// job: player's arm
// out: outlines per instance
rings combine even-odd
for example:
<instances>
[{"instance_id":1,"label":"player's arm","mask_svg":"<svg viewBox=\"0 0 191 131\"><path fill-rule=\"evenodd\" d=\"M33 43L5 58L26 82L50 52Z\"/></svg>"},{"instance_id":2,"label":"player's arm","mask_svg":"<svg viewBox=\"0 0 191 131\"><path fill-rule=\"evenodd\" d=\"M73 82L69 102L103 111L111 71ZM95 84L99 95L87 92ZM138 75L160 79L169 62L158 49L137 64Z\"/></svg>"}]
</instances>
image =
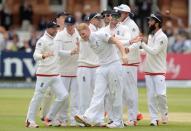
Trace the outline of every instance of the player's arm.
<instances>
[{"instance_id":1,"label":"player's arm","mask_svg":"<svg viewBox=\"0 0 191 131\"><path fill-rule=\"evenodd\" d=\"M40 41L38 41L36 45L35 51L33 55L33 56L36 61L46 59L48 57L53 56L53 52L43 52L43 43Z\"/></svg>"},{"instance_id":2,"label":"player's arm","mask_svg":"<svg viewBox=\"0 0 191 131\"><path fill-rule=\"evenodd\" d=\"M63 43L63 41L59 40L54 40L54 42L57 46L58 44L58 50L57 48L58 52L58 55L61 57L69 56L73 55L78 54L79 50L79 44L76 44L76 47L70 50L65 50L61 48L61 46Z\"/></svg>"},{"instance_id":3,"label":"player's arm","mask_svg":"<svg viewBox=\"0 0 191 131\"><path fill-rule=\"evenodd\" d=\"M123 45L121 41L116 38L112 36L112 37L109 38L108 42L111 43L115 44L120 51L120 52L122 56L122 60L124 64L128 64L127 55L126 50L125 52L125 47Z\"/></svg>"},{"instance_id":4,"label":"player's arm","mask_svg":"<svg viewBox=\"0 0 191 131\"><path fill-rule=\"evenodd\" d=\"M138 36L129 41L129 46L125 48L126 53L133 51L134 51L134 50L139 48L141 44L141 40L144 38L140 35L138 35ZM137 44L134 44L135 43Z\"/></svg>"},{"instance_id":5,"label":"player's arm","mask_svg":"<svg viewBox=\"0 0 191 131\"><path fill-rule=\"evenodd\" d=\"M154 55L156 55L167 46L167 40L163 38L155 40L157 41L156 46L152 47L148 46L147 44L143 42L141 43L141 47L148 53Z\"/></svg>"}]
</instances>

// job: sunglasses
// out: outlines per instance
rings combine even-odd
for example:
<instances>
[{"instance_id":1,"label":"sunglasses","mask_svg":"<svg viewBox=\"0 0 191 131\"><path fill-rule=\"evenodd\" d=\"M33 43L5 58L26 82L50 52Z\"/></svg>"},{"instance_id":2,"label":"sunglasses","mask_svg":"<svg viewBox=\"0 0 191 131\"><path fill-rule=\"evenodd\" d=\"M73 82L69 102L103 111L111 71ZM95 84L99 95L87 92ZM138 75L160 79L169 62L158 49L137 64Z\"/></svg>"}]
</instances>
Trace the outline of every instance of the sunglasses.
<instances>
[{"instance_id":1,"label":"sunglasses","mask_svg":"<svg viewBox=\"0 0 191 131\"><path fill-rule=\"evenodd\" d=\"M106 17L110 17L112 15L110 14L106 14L102 16L105 18Z\"/></svg>"},{"instance_id":2,"label":"sunglasses","mask_svg":"<svg viewBox=\"0 0 191 131\"><path fill-rule=\"evenodd\" d=\"M120 18L120 15L110 15L113 17L111 18L118 19Z\"/></svg>"}]
</instances>

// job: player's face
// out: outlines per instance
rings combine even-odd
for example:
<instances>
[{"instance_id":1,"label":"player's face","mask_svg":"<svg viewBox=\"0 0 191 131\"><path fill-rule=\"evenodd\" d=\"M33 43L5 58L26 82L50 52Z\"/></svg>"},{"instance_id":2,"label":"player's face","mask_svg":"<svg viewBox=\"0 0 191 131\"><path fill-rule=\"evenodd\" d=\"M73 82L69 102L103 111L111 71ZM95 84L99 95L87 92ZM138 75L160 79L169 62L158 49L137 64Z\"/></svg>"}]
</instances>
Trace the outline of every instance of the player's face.
<instances>
[{"instance_id":1,"label":"player's face","mask_svg":"<svg viewBox=\"0 0 191 131\"><path fill-rule=\"evenodd\" d=\"M111 24L116 26L116 25L120 20L120 16L114 15L110 16L112 17L111 20Z\"/></svg>"},{"instance_id":2,"label":"player's face","mask_svg":"<svg viewBox=\"0 0 191 131\"><path fill-rule=\"evenodd\" d=\"M83 29L85 30L81 30L79 33L82 39L86 41L89 39L90 31L89 29Z\"/></svg>"},{"instance_id":3,"label":"player's face","mask_svg":"<svg viewBox=\"0 0 191 131\"><path fill-rule=\"evenodd\" d=\"M120 13L121 13L120 21L124 21L129 15L129 14L130 13L126 12L121 11Z\"/></svg>"},{"instance_id":4,"label":"player's face","mask_svg":"<svg viewBox=\"0 0 191 131\"><path fill-rule=\"evenodd\" d=\"M93 22L96 27L101 28L102 26L102 19L98 18L93 18Z\"/></svg>"},{"instance_id":5,"label":"player's face","mask_svg":"<svg viewBox=\"0 0 191 131\"><path fill-rule=\"evenodd\" d=\"M149 30L149 35L151 33L156 29L156 25L154 24L156 24L155 20L151 18L148 22Z\"/></svg>"},{"instance_id":6,"label":"player's face","mask_svg":"<svg viewBox=\"0 0 191 131\"><path fill-rule=\"evenodd\" d=\"M110 22L112 17L111 16L110 14L105 14L104 17L104 21L105 23L109 23Z\"/></svg>"},{"instance_id":7,"label":"player's face","mask_svg":"<svg viewBox=\"0 0 191 131\"><path fill-rule=\"evenodd\" d=\"M48 34L49 34L54 37L55 36L57 32L57 28L55 27L53 28L48 28L47 30Z\"/></svg>"},{"instance_id":8,"label":"player's face","mask_svg":"<svg viewBox=\"0 0 191 131\"><path fill-rule=\"evenodd\" d=\"M68 25L66 25L67 32L70 34L73 34L74 32L74 25L70 24Z\"/></svg>"}]
</instances>

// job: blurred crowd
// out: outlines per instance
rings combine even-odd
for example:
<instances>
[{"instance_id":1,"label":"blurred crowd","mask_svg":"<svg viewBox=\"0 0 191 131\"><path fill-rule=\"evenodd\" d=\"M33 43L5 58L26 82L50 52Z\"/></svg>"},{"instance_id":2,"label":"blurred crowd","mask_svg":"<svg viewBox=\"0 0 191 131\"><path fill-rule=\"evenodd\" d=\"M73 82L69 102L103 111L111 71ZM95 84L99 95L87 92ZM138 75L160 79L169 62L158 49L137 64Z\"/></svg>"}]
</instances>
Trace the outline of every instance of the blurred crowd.
<instances>
[{"instance_id":1,"label":"blurred crowd","mask_svg":"<svg viewBox=\"0 0 191 131\"><path fill-rule=\"evenodd\" d=\"M0 51L22 51L31 52L34 50L36 42L38 39L42 34L45 28L46 23L46 19L42 17L37 27L34 27L32 22L33 20L33 9L31 4L26 1L19 8L19 14L20 26L18 27L14 27L13 24L13 18L11 10L5 5L3 7L1 11L0 9ZM168 52L173 53L191 53L191 29L185 27L185 26L181 19L175 16L170 16L165 22L163 29L169 38L169 41ZM146 34L147 30L146 31L147 23L146 18L152 11L152 5L151 0L139 1L139 0L134 4L136 5L131 5L132 10L134 10L134 15L133 13L132 17L139 26L141 31L145 34ZM84 8L83 13L79 11L74 12L74 16L76 17L77 23L79 23L86 19L86 15L87 17L91 13L91 6L89 5L85 5ZM177 23L176 28L173 24L173 21L177 21Z\"/></svg>"}]
</instances>

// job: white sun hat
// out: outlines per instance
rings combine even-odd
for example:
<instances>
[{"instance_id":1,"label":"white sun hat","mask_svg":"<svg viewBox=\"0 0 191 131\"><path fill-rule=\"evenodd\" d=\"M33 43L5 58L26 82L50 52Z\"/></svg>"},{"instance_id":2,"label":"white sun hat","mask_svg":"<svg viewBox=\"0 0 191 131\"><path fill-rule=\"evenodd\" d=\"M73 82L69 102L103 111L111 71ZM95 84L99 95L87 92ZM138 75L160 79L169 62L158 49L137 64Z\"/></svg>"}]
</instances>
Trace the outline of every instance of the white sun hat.
<instances>
[{"instance_id":1,"label":"white sun hat","mask_svg":"<svg viewBox=\"0 0 191 131\"><path fill-rule=\"evenodd\" d=\"M129 12L130 14L131 10L130 7L128 5L122 4L120 6L114 7L114 10L120 10L118 11Z\"/></svg>"}]
</instances>

